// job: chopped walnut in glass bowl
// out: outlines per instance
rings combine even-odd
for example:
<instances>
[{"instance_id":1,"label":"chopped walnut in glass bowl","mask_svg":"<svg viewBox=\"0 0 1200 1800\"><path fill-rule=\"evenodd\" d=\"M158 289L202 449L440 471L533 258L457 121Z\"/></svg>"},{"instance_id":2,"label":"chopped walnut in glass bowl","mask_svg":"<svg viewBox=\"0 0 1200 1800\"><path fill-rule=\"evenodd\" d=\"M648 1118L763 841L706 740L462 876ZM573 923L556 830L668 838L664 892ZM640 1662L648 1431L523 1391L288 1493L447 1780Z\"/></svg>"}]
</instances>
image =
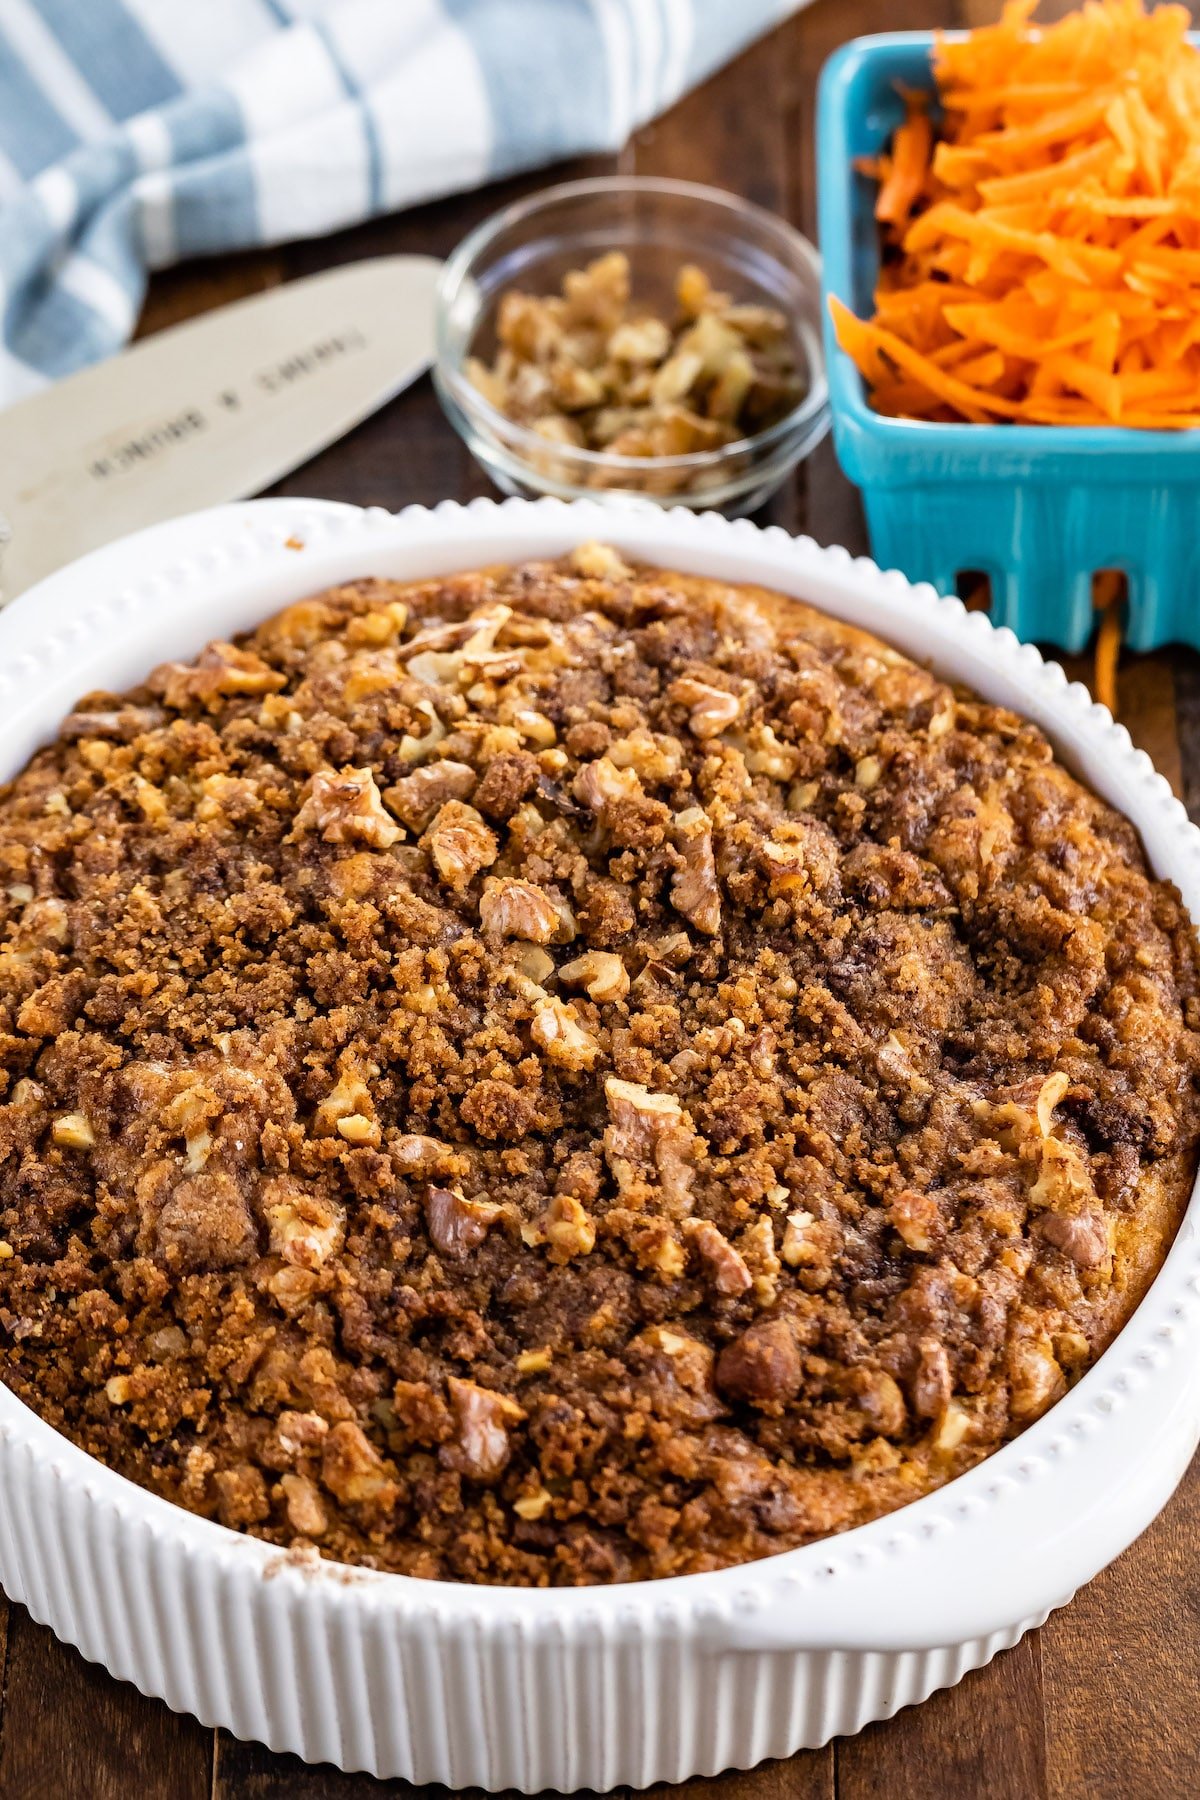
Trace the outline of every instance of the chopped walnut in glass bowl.
<instances>
[{"instance_id":1,"label":"chopped walnut in glass bowl","mask_svg":"<svg viewBox=\"0 0 1200 1800\"><path fill-rule=\"evenodd\" d=\"M754 303L736 304L729 295L713 288L705 272L692 263L682 265L675 280L673 316L665 316L635 302L627 253L614 250L565 276L560 294L541 296L511 288L500 300L496 326L499 348L492 363L469 357L466 370L477 389L497 410L551 442L639 458L671 457L736 443L783 420L803 398L804 387L787 318L780 310Z\"/></svg>"},{"instance_id":2,"label":"chopped walnut in glass bowl","mask_svg":"<svg viewBox=\"0 0 1200 1800\"><path fill-rule=\"evenodd\" d=\"M439 290L436 384L447 414L495 483L507 492L575 497L639 496L653 502L744 512L761 504L826 434L829 415L819 327L819 263L809 243L779 218L719 191L663 179L614 178L566 184L502 211L467 238L446 264Z\"/></svg>"}]
</instances>

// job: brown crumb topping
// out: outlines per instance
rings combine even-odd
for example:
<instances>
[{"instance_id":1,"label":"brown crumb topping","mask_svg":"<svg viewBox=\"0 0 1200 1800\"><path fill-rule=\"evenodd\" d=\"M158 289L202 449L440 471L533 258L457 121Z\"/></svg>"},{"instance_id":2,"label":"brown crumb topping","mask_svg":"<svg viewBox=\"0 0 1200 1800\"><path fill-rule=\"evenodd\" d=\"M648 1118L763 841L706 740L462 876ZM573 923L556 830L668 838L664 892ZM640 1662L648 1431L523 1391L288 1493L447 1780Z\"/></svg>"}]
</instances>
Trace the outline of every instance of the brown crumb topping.
<instances>
[{"instance_id":1,"label":"brown crumb topping","mask_svg":"<svg viewBox=\"0 0 1200 1800\"><path fill-rule=\"evenodd\" d=\"M1197 1145L1198 946L1175 891L1148 876L1133 829L1068 775L1033 726L946 685L876 641L775 596L643 567L591 545L567 559L414 584L361 581L292 606L242 639L159 669L132 695L90 694L0 798L0 1373L17 1394L84 1449L160 1495L280 1546L423 1576L523 1584L608 1582L704 1570L797 1546L895 1508L975 1464L1061 1397L1120 1328L1156 1271L1190 1189Z\"/></svg>"}]
</instances>

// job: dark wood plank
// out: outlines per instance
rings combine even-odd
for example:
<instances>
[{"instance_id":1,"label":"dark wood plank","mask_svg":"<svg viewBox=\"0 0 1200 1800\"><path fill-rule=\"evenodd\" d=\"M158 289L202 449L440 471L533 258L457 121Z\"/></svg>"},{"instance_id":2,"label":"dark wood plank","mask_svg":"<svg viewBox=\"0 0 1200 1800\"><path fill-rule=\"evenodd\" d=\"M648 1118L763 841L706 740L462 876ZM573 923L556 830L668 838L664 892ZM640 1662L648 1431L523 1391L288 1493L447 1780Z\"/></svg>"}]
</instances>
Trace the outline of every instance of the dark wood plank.
<instances>
[{"instance_id":1,"label":"dark wood plank","mask_svg":"<svg viewBox=\"0 0 1200 1800\"><path fill-rule=\"evenodd\" d=\"M220 1732L213 1786L213 1800L353 1800L368 1795L388 1800L486 1800L475 1788L456 1795L441 1785L416 1788L401 1781L375 1782L363 1776L346 1776L327 1766L310 1767L291 1756L274 1756L259 1746L243 1744ZM784 1762L767 1763L754 1770L673 1785L660 1784L638 1792L637 1800L834 1800L836 1790L832 1757L824 1751L803 1754ZM630 1789L612 1790L606 1800L635 1800ZM585 1790L577 1800L599 1800ZM500 1800L519 1800L515 1793Z\"/></svg>"},{"instance_id":2,"label":"dark wood plank","mask_svg":"<svg viewBox=\"0 0 1200 1800\"><path fill-rule=\"evenodd\" d=\"M480 1789L454 1790L437 1784L418 1788L399 1780L381 1782L361 1774L345 1775L329 1765L307 1765L292 1755L275 1755L258 1745L239 1742L223 1731L218 1736L211 1800L368 1800L448 1800L490 1800ZM627 1789L613 1790L606 1800L632 1800ZM514 1790L500 1795L498 1800L522 1800ZM682 1796L689 1790L674 1787L663 1792ZM582 1791L577 1800L600 1800L586 1791ZM743 1800L741 1795L729 1795L726 1800ZM769 1796L755 1796L753 1800L772 1800Z\"/></svg>"},{"instance_id":3,"label":"dark wood plank","mask_svg":"<svg viewBox=\"0 0 1200 1800\"><path fill-rule=\"evenodd\" d=\"M1046 1730L1046 1800L1131 1800L1143 1796L1187 1796L1200 1792L1200 1740L1197 1733L1197 1646L1200 1642L1200 1571L1195 1554L1200 1525L1200 1463L1194 1463L1174 1500L1136 1544L1048 1623L1041 1634Z\"/></svg>"},{"instance_id":4,"label":"dark wood plank","mask_svg":"<svg viewBox=\"0 0 1200 1800\"><path fill-rule=\"evenodd\" d=\"M820 1750L801 1753L787 1760L766 1763L751 1771L730 1773L707 1779L698 1779L678 1785L661 1784L639 1792L635 1800L642 1800L643 1793L650 1800L728 1800L835 1800L838 1790L832 1745Z\"/></svg>"},{"instance_id":5,"label":"dark wood plank","mask_svg":"<svg viewBox=\"0 0 1200 1800\"><path fill-rule=\"evenodd\" d=\"M1174 663L1176 711L1181 753L1181 794L1194 822L1200 825L1200 654L1189 647L1174 646L1170 653Z\"/></svg>"},{"instance_id":6,"label":"dark wood plank","mask_svg":"<svg viewBox=\"0 0 1200 1800\"><path fill-rule=\"evenodd\" d=\"M213 1733L155 1701L145 1699L132 1686L116 1682L33 1622L23 1608L13 1607L9 1624L3 1726L0 1736L0 1794L7 1800L128 1800L132 1793L154 1800L207 1800L212 1785Z\"/></svg>"},{"instance_id":7,"label":"dark wood plank","mask_svg":"<svg viewBox=\"0 0 1200 1800\"><path fill-rule=\"evenodd\" d=\"M638 132L620 161L624 172L674 178L721 187L773 212L786 212L789 153L782 99L786 69L802 21L797 20L757 42L664 115Z\"/></svg>"},{"instance_id":8,"label":"dark wood plank","mask_svg":"<svg viewBox=\"0 0 1200 1800\"><path fill-rule=\"evenodd\" d=\"M837 1800L962 1800L968 1796L984 1800L1031 1800L1046 1793L1040 1644L1035 1634L953 1688L837 1744Z\"/></svg>"},{"instance_id":9,"label":"dark wood plank","mask_svg":"<svg viewBox=\"0 0 1200 1800\"><path fill-rule=\"evenodd\" d=\"M1178 794L1182 792L1183 772L1176 700L1177 651L1173 649L1144 656L1126 656L1119 671L1119 717L1129 730L1134 742L1147 753Z\"/></svg>"},{"instance_id":10,"label":"dark wood plank","mask_svg":"<svg viewBox=\"0 0 1200 1800\"><path fill-rule=\"evenodd\" d=\"M1134 744L1145 751L1179 796L1184 794L1186 753L1181 739L1180 683L1188 681L1188 671L1200 669L1200 657L1174 646L1145 655L1122 654L1118 672L1118 717L1129 731ZM1094 664L1090 651L1070 657L1048 647L1044 654L1061 664L1071 679L1082 682L1094 692ZM1192 768L1200 773L1200 757L1191 757Z\"/></svg>"},{"instance_id":11,"label":"dark wood plank","mask_svg":"<svg viewBox=\"0 0 1200 1800\"><path fill-rule=\"evenodd\" d=\"M135 336L141 338L163 328L279 284L285 278L286 268L283 253L273 248L222 258L218 261L183 264L152 278Z\"/></svg>"}]
</instances>

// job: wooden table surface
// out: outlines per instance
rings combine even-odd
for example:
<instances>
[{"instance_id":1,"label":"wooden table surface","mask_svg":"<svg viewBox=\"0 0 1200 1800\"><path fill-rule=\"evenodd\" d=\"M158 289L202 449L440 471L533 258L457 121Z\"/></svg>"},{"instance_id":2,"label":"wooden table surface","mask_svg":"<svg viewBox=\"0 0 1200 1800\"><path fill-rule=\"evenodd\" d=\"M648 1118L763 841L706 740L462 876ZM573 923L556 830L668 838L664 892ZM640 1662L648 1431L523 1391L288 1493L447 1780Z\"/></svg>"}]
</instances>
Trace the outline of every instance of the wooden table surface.
<instances>
[{"instance_id":1,"label":"wooden table surface","mask_svg":"<svg viewBox=\"0 0 1200 1800\"><path fill-rule=\"evenodd\" d=\"M1197 1463L1168 1507L1139 1542L1041 1630L950 1691L858 1735L782 1763L673 1790L682 1800L869 1800L1167 1800L1200 1793L1200 1468ZM368 1795L414 1795L417 1789L311 1767L209 1730L114 1681L0 1598L0 1641L4 1662L0 1725L0 1800L42 1796L74 1800L367 1800ZM811 9L777 30L637 138L620 157L572 167L574 174L632 170L712 182L776 210L815 236L812 135L814 86L820 65L838 43L863 32L983 22L995 16L998 0L815 0ZM443 418L427 378L274 491L394 507L487 493L489 486ZM250 291L332 264L383 251L446 251L501 201L555 178L544 174L359 228L326 240L174 271L155 280L142 329L151 330ZM1200 819L1200 657L1176 649L1121 664L1121 713ZM765 510L768 521L861 551L867 547L859 505L827 442Z\"/></svg>"}]
</instances>

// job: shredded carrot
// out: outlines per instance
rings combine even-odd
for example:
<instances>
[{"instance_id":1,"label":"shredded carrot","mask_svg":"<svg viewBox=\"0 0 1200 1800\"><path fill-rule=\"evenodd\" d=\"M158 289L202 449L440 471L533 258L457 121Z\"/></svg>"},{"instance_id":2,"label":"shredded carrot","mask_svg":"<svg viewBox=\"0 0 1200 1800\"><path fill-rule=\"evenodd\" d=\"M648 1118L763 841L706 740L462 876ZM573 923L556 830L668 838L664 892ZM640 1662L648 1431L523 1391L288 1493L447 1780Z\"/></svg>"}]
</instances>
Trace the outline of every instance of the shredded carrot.
<instances>
[{"instance_id":1,"label":"shredded carrot","mask_svg":"<svg viewBox=\"0 0 1200 1800\"><path fill-rule=\"evenodd\" d=\"M1101 618L1094 651L1094 667L1093 688L1095 698L1117 718L1119 709L1117 672L1122 639L1121 617L1124 583L1121 577L1110 571L1101 574L1097 579L1094 601Z\"/></svg>"},{"instance_id":2,"label":"shredded carrot","mask_svg":"<svg viewBox=\"0 0 1200 1800\"><path fill-rule=\"evenodd\" d=\"M909 100L908 117L894 134L891 156L885 169L881 169L881 183L875 207L877 221L897 226L906 222L923 190L933 145L933 130L925 105L918 96Z\"/></svg>"},{"instance_id":3,"label":"shredded carrot","mask_svg":"<svg viewBox=\"0 0 1200 1800\"><path fill-rule=\"evenodd\" d=\"M929 96L905 94L906 116L883 155L862 166L879 185L875 208L887 248L872 321L857 320L839 300L830 300L839 342L861 369L881 414L922 419L1053 424L1117 424L1144 429L1194 429L1200 421L1200 52L1188 42L1189 16L1179 4L1146 8L1143 0L1086 0L1081 9L1041 29L1031 22L1037 0L1006 0L1000 21L952 42L939 38L934 67L940 123L935 131Z\"/></svg>"}]
</instances>

